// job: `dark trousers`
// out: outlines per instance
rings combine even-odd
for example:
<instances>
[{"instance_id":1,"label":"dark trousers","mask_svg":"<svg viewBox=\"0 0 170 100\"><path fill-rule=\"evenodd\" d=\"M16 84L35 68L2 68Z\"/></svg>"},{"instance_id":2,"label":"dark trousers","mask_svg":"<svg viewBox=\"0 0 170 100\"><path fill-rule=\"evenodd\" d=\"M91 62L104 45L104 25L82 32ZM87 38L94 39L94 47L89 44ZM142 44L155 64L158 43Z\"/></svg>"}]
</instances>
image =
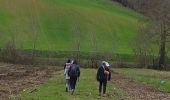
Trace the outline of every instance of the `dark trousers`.
<instances>
[{"instance_id":1,"label":"dark trousers","mask_svg":"<svg viewBox=\"0 0 170 100\"><path fill-rule=\"evenodd\" d=\"M99 93L102 93L102 91L104 95L106 92L107 80L100 80L99 89Z\"/></svg>"},{"instance_id":2,"label":"dark trousers","mask_svg":"<svg viewBox=\"0 0 170 100\"><path fill-rule=\"evenodd\" d=\"M70 79L70 85L71 89L75 89L77 78L78 77L71 76Z\"/></svg>"}]
</instances>

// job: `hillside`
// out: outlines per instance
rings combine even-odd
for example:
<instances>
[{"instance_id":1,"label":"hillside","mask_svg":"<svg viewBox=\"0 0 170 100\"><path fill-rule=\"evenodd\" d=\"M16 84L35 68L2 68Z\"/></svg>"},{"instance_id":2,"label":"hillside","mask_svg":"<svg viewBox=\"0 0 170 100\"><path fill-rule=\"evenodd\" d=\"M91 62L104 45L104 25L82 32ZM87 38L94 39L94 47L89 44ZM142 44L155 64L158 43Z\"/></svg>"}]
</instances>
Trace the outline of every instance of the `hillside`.
<instances>
[{"instance_id":1,"label":"hillside","mask_svg":"<svg viewBox=\"0 0 170 100\"><path fill-rule=\"evenodd\" d=\"M0 46L2 47L10 41L14 39L18 48L23 49L32 49L33 41L36 40L36 48L39 50L64 51L69 51L76 50L76 45L77 45L76 41L80 41L80 50L87 52L95 50L102 52L128 53L132 53L129 45L131 40L132 40L137 32L138 25L138 21L141 17L140 15L113 2L109 0L11 0L13 1L5 0L0 0Z\"/></svg>"}]
</instances>

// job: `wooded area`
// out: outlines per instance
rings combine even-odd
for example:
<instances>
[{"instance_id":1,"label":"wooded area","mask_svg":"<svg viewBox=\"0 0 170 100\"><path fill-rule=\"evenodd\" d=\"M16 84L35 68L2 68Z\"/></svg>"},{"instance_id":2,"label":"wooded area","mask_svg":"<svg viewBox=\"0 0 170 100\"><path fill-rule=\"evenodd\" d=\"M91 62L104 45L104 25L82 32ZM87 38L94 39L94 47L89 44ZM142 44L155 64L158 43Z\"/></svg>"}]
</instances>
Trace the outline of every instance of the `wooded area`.
<instances>
[{"instance_id":1,"label":"wooded area","mask_svg":"<svg viewBox=\"0 0 170 100\"><path fill-rule=\"evenodd\" d=\"M158 61L158 65L152 66L155 67L159 66L158 70L159 69L165 69L166 63L166 59L168 56L167 51L168 53L168 48L167 50L169 40L170 32L170 1L168 0L115 0L125 6L137 11L138 12L139 12L145 16L146 16L144 20L143 21L144 24L141 27L139 34L140 34L137 40L139 41L139 37L144 39L140 39L141 41L136 45L147 45L147 48L146 46L144 47L142 52L144 53L145 52L146 54L146 49L152 52L154 51L151 49L155 49L156 48L151 48L149 44L157 43L155 44L159 45L159 48ZM149 24L146 23L150 22L149 23Z\"/></svg>"}]
</instances>

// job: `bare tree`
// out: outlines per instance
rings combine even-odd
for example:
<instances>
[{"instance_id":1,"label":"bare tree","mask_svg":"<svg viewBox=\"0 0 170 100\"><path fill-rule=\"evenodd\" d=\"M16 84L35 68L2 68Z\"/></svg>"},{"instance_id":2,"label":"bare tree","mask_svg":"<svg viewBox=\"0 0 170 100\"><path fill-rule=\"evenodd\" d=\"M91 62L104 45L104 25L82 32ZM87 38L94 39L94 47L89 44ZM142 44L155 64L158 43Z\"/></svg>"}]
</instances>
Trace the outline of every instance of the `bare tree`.
<instances>
[{"instance_id":1,"label":"bare tree","mask_svg":"<svg viewBox=\"0 0 170 100\"><path fill-rule=\"evenodd\" d=\"M147 28L148 31L146 32L150 38L151 39L158 41L159 45L159 68L162 69L163 69L165 65L165 61L166 53L167 42L169 42L170 30L170 0L114 0L121 3L123 4L123 5L133 9L144 14L150 20L152 24L149 28ZM152 39L151 37L152 35Z\"/></svg>"},{"instance_id":2,"label":"bare tree","mask_svg":"<svg viewBox=\"0 0 170 100\"><path fill-rule=\"evenodd\" d=\"M90 32L91 38L91 48L92 46L91 53L91 67L93 68L97 68L97 50L98 52L97 40L96 33L94 29L89 30L92 32Z\"/></svg>"},{"instance_id":3,"label":"bare tree","mask_svg":"<svg viewBox=\"0 0 170 100\"><path fill-rule=\"evenodd\" d=\"M147 37L148 40L157 41L159 45L159 69L163 69L165 65L166 49L167 44L169 36L170 36L170 8L169 4L170 6L170 1L168 0L151 0L150 2L146 2L148 3L146 8L144 12L145 12L147 21L150 21L149 23L151 23L150 25L142 29L146 30L143 32L146 33L147 36L143 38L145 38ZM147 23L149 22L145 22Z\"/></svg>"},{"instance_id":4,"label":"bare tree","mask_svg":"<svg viewBox=\"0 0 170 100\"><path fill-rule=\"evenodd\" d=\"M169 4L170 6L170 1L168 0L154 0L151 5L152 8L147 11L149 11L148 15L150 19L151 19L153 23L154 22L153 26L157 27L155 29L155 34L153 35L158 35L159 37L159 41L158 39L159 43L159 68L162 69L164 68L165 64L166 51L166 47L168 40L169 35L170 37L170 8Z\"/></svg>"},{"instance_id":5,"label":"bare tree","mask_svg":"<svg viewBox=\"0 0 170 100\"><path fill-rule=\"evenodd\" d=\"M35 12L36 14L37 10L36 12L37 8L36 10L35 0L32 0L33 7L31 9L31 6L29 10L30 14L31 25L32 37L32 63L34 66L35 54L36 47L37 37L38 37L37 34L37 26L38 28L37 21L37 16L34 14L32 13Z\"/></svg>"},{"instance_id":6,"label":"bare tree","mask_svg":"<svg viewBox=\"0 0 170 100\"><path fill-rule=\"evenodd\" d=\"M74 35L73 35L75 40L74 43L74 50L76 53L76 57L74 56L77 61L80 62L80 49L81 37L82 33L81 35L81 31L79 23L74 23L73 28Z\"/></svg>"},{"instance_id":7,"label":"bare tree","mask_svg":"<svg viewBox=\"0 0 170 100\"><path fill-rule=\"evenodd\" d=\"M135 61L139 67L143 67L147 68L147 67L150 63L152 61L148 61L151 59L149 59L153 54L153 50L152 45L149 34L148 33L148 29L150 29L149 25L150 26L149 22L148 25L145 20L140 20L139 23L140 23L138 27L139 29L138 28L138 33L135 38L131 44L132 49L134 53L135 59Z\"/></svg>"}]
</instances>

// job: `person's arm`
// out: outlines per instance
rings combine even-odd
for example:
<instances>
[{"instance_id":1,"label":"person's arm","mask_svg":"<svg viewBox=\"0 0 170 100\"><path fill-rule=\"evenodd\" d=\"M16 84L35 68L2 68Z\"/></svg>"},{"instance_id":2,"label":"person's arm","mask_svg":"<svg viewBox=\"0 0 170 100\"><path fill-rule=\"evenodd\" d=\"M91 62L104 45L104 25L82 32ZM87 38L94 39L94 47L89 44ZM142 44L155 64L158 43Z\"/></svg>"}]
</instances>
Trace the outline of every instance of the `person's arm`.
<instances>
[{"instance_id":1,"label":"person's arm","mask_svg":"<svg viewBox=\"0 0 170 100\"><path fill-rule=\"evenodd\" d=\"M98 82L100 79L100 68L98 68L96 78Z\"/></svg>"},{"instance_id":2,"label":"person's arm","mask_svg":"<svg viewBox=\"0 0 170 100\"><path fill-rule=\"evenodd\" d=\"M66 73L65 67L66 69L66 64L64 64L64 76Z\"/></svg>"},{"instance_id":3,"label":"person's arm","mask_svg":"<svg viewBox=\"0 0 170 100\"><path fill-rule=\"evenodd\" d=\"M79 66L77 67L78 77L80 77L80 67Z\"/></svg>"},{"instance_id":4,"label":"person's arm","mask_svg":"<svg viewBox=\"0 0 170 100\"><path fill-rule=\"evenodd\" d=\"M72 67L71 65L70 68L68 70L68 76L70 76L70 72Z\"/></svg>"},{"instance_id":5,"label":"person's arm","mask_svg":"<svg viewBox=\"0 0 170 100\"><path fill-rule=\"evenodd\" d=\"M112 80L111 79L111 70L109 68L109 74L108 81Z\"/></svg>"},{"instance_id":6,"label":"person's arm","mask_svg":"<svg viewBox=\"0 0 170 100\"><path fill-rule=\"evenodd\" d=\"M64 70L66 67L66 63L64 66Z\"/></svg>"},{"instance_id":7,"label":"person's arm","mask_svg":"<svg viewBox=\"0 0 170 100\"><path fill-rule=\"evenodd\" d=\"M64 75L66 75L66 69L64 69Z\"/></svg>"}]
</instances>

